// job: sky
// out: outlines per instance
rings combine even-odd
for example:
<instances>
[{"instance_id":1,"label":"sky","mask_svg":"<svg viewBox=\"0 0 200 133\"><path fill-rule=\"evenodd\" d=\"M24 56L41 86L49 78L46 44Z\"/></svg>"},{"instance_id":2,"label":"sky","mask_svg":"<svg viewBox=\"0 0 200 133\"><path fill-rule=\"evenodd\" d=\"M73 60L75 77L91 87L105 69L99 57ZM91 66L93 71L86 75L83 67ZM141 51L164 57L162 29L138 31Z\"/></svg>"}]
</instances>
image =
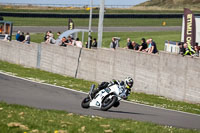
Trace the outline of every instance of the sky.
<instances>
[{"instance_id":1,"label":"sky","mask_svg":"<svg viewBox=\"0 0 200 133\"><path fill-rule=\"evenodd\" d=\"M35 4L78 4L89 5L90 1L91 0L0 0L0 3L20 3ZM105 5L136 5L145 1L148 1L146 0L105 0ZM99 5L99 1L101 0L93 0L94 5Z\"/></svg>"}]
</instances>

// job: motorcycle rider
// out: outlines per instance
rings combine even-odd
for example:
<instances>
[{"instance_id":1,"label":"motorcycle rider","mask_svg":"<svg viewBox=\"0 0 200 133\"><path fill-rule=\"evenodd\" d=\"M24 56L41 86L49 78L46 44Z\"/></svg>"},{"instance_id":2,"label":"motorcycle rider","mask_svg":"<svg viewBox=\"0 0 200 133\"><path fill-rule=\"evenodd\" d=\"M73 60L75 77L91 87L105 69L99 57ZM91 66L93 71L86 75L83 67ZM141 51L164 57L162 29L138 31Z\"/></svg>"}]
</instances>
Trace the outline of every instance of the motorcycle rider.
<instances>
[{"instance_id":1,"label":"motorcycle rider","mask_svg":"<svg viewBox=\"0 0 200 133\"><path fill-rule=\"evenodd\" d=\"M132 87L134 82L132 78L130 77L126 77L124 81L114 80L113 80L109 82L103 82L98 86L99 87L95 89L91 94L91 98L93 99L97 93L103 89L106 89L104 88L117 84L121 91L120 96L122 99L127 99L128 95L130 94L131 90Z\"/></svg>"}]
</instances>

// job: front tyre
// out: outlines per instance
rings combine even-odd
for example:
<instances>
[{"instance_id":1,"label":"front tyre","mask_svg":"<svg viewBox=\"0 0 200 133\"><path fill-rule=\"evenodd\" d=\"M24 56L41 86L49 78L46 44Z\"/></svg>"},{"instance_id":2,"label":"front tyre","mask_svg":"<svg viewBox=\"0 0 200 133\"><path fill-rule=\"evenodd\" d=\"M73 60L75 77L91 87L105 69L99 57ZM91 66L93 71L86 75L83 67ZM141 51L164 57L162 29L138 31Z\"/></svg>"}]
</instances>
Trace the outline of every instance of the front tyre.
<instances>
[{"instance_id":1,"label":"front tyre","mask_svg":"<svg viewBox=\"0 0 200 133\"><path fill-rule=\"evenodd\" d=\"M109 109L117 102L118 98L115 96L114 96L111 98L109 98L109 96L105 98L102 102L101 110L106 111Z\"/></svg>"},{"instance_id":2,"label":"front tyre","mask_svg":"<svg viewBox=\"0 0 200 133\"><path fill-rule=\"evenodd\" d=\"M90 100L90 99L91 98L88 97L84 98L81 104L82 108L89 108Z\"/></svg>"}]
</instances>

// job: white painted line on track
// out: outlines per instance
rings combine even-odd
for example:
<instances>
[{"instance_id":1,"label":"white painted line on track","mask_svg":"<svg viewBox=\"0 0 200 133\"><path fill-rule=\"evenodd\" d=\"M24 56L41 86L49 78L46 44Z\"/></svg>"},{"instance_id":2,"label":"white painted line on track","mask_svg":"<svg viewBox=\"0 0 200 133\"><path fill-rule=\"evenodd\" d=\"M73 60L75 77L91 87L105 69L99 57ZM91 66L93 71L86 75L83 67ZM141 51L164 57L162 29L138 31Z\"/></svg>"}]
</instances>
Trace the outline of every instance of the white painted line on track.
<instances>
[{"instance_id":1,"label":"white painted line on track","mask_svg":"<svg viewBox=\"0 0 200 133\"><path fill-rule=\"evenodd\" d=\"M0 74L6 75L12 77L23 80L39 84L41 84L54 87L62 89L71 91L84 94L89 94L85 92L72 89L60 86L53 85L51 84L39 82L24 78L15 76L16 75L12 75L8 73L0 71ZM126 103L135 104L137 105L149 107L163 110L175 112L182 113L190 115L192 115L200 117L200 116L199 114L195 114L187 112L180 111L169 109L164 108L160 107L152 106L139 103L136 103L131 101L121 100Z\"/></svg>"}]
</instances>

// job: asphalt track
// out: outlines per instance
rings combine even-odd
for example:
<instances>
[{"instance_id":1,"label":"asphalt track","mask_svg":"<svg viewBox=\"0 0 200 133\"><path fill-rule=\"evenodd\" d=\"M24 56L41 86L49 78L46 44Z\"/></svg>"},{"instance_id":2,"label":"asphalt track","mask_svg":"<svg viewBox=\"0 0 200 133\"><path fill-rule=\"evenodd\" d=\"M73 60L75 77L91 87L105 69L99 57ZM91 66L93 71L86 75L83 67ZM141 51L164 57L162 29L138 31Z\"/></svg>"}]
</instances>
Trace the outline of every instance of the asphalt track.
<instances>
[{"instance_id":1,"label":"asphalt track","mask_svg":"<svg viewBox=\"0 0 200 133\"><path fill-rule=\"evenodd\" d=\"M103 31L106 32L147 32L164 31L181 31L181 26L140 26L136 27L104 27ZM18 30L25 32L36 33L45 33L47 31L51 30L53 32L63 32L67 30L67 27L65 26L15 26L14 25L13 30L15 34ZM95 32L99 31L98 30L98 27L92 27L92 31ZM76 27L76 29L88 29L88 27Z\"/></svg>"},{"instance_id":2,"label":"asphalt track","mask_svg":"<svg viewBox=\"0 0 200 133\"><path fill-rule=\"evenodd\" d=\"M0 101L4 101L8 103L26 105L33 107L44 109L48 109L63 110L79 114L86 115L91 115L112 118L117 118L130 119L142 121L146 121L164 125L172 126L182 128L191 128L200 130L200 115L191 114L163 109L156 108L148 106L137 104L125 102L121 102L120 106L117 108L112 108L108 111L101 111L98 109L85 109L81 108L80 104L82 100L86 95L86 94L59 87L32 82L25 80L5 75L0 73Z\"/></svg>"}]
</instances>

